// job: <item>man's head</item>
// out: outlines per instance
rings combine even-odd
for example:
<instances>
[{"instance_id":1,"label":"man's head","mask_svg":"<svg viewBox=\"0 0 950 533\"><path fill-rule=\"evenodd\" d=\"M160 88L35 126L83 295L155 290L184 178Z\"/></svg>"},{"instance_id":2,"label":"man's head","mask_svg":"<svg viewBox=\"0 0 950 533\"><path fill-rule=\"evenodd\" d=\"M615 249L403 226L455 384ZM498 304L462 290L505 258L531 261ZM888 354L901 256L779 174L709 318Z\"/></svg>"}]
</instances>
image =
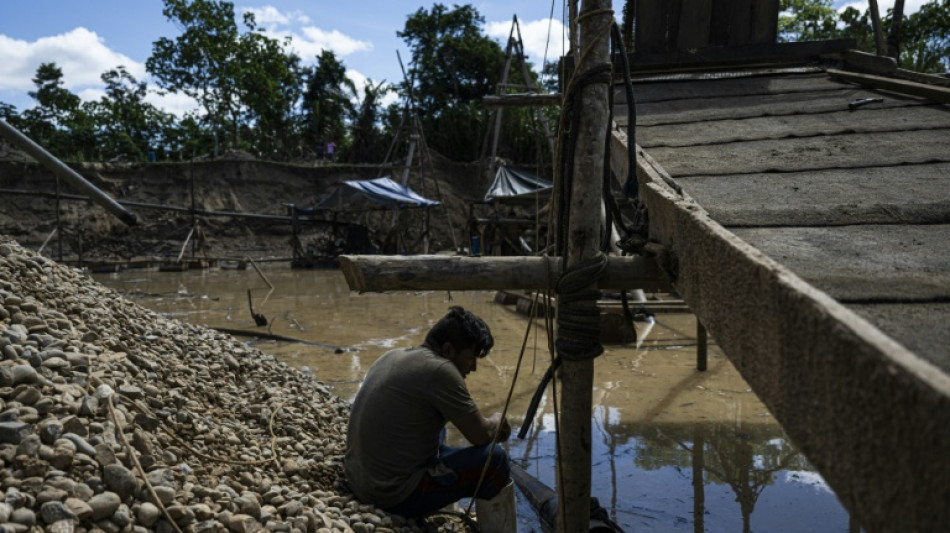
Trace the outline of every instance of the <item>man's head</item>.
<instances>
[{"instance_id":1,"label":"man's head","mask_svg":"<svg viewBox=\"0 0 950 533\"><path fill-rule=\"evenodd\" d=\"M426 336L426 344L432 349L455 364L464 377L469 373L476 370L476 359L485 357L493 346L494 341L489 328L485 322L475 315L459 306L454 306L449 309L449 313L433 326Z\"/></svg>"}]
</instances>

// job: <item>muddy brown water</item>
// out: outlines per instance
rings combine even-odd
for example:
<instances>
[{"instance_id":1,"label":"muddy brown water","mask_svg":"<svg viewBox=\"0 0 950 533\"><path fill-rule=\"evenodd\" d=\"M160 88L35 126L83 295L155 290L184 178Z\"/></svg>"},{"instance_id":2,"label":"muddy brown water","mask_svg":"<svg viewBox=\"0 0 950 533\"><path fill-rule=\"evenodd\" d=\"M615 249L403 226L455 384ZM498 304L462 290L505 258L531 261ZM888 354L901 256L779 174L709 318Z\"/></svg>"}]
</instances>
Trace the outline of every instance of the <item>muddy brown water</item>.
<instances>
[{"instance_id":1,"label":"muddy brown water","mask_svg":"<svg viewBox=\"0 0 950 533\"><path fill-rule=\"evenodd\" d=\"M605 346L605 354L596 361L592 421L592 493L615 521L629 532L755 531L759 532L858 531L830 488L791 443L778 424L714 343L710 343L708 372L695 370L695 318L688 313L657 314L654 322L637 322L638 344ZM453 305L460 305L485 318L495 336L496 346L466 382L483 413L502 411L512 390L507 412L516 433L524 423L524 413L549 360L543 320L529 330L529 320L509 306L495 304L492 292L431 292L359 294L350 291L338 270L308 271L271 267L261 270L210 270L173 273L142 270L95 276L97 280L148 308L187 322L210 326L268 332L320 344L250 340L256 347L312 374L342 398L352 399L366 370L389 348L421 344L427 329ZM514 461L547 485L555 487L555 420L551 394L545 395L525 440L513 437L506 445ZM538 518L522 494L518 495L519 531L541 531ZM268 318L268 326L256 327L247 304L250 289L255 311ZM519 362L518 381L511 384Z\"/></svg>"}]
</instances>

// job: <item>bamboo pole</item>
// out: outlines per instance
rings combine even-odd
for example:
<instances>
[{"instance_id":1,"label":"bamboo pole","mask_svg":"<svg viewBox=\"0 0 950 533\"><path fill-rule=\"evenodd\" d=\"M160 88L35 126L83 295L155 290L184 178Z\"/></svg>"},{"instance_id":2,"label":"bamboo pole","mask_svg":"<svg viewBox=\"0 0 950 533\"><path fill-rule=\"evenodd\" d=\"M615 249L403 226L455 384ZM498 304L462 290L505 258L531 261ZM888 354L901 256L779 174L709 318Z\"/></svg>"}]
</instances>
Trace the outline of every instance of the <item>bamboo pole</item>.
<instances>
[{"instance_id":1,"label":"bamboo pole","mask_svg":"<svg viewBox=\"0 0 950 533\"><path fill-rule=\"evenodd\" d=\"M889 56L894 58L900 65L900 56L901 28L903 20L904 4L904 0L895 0L892 12L892 16L891 27L887 37L887 51Z\"/></svg>"},{"instance_id":2,"label":"bamboo pole","mask_svg":"<svg viewBox=\"0 0 950 533\"><path fill-rule=\"evenodd\" d=\"M599 254L602 220L601 203L608 116L609 83L589 83L582 89L579 128L576 143L568 227L567 258L568 269ZM589 530L591 483L591 421L594 360L564 360L559 371L562 388L562 412L559 433L560 501L558 523L558 532L580 532ZM580 49L574 79L601 65L609 63L609 38L612 19L611 3L606 0L585 0L577 19L580 36ZM586 288L595 289L596 282Z\"/></svg>"},{"instance_id":3,"label":"bamboo pole","mask_svg":"<svg viewBox=\"0 0 950 533\"><path fill-rule=\"evenodd\" d=\"M871 16L872 26L875 39L876 55L881 56L886 55L886 46L882 28L877 0L869 0L869 8Z\"/></svg>"}]
</instances>

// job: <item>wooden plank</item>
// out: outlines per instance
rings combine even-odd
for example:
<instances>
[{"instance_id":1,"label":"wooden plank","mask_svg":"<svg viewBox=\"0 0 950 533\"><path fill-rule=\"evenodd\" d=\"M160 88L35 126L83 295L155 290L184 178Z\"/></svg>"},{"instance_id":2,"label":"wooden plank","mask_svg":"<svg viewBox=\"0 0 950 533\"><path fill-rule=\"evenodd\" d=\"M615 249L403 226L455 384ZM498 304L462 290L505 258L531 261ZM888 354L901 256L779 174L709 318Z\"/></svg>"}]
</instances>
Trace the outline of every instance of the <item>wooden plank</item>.
<instances>
[{"instance_id":1,"label":"wooden plank","mask_svg":"<svg viewBox=\"0 0 950 533\"><path fill-rule=\"evenodd\" d=\"M729 19L728 40L728 45L745 45L751 42L752 28L752 8L753 0L732 0Z\"/></svg>"},{"instance_id":2,"label":"wooden plank","mask_svg":"<svg viewBox=\"0 0 950 533\"><path fill-rule=\"evenodd\" d=\"M870 302L883 300L918 301L950 300L950 225L876 225L867 224L833 227L735 228L731 232L777 261L813 286L839 300L864 301Z\"/></svg>"},{"instance_id":3,"label":"wooden plank","mask_svg":"<svg viewBox=\"0 0 950 533\"><path fill-rule=\"evenodd\" d=\"M703 175L723 175L770 172L789 172L820 169L867 167L950 161L950 129L919 131L844 135L811 138L755 141L684 148L653 148L649 153L675 177Z\"/></svg>"},{"instance_id":4,"label":"wooden plank","mask_svg":"<svg viewBox=\"0 0 950 533\"><path fill-rule=\"evenodd\" d=\"M713 219L727 227L760 226L829 226L861 224L950 224L950 163L873 168L841 169L771 174L752 174L739 177L725 176L697 176L676 180L680 185L709 212Z\"/></svg>"},{"instance_id":5,"label":"wooden plank","mask_svg":"<svg viewBox=\"0 0 950 533\"><path fill-rule=\"evenodd\" d=\"M714 222L698 204L673 192L647 155L641 154L637 164L641 195L650 212L650 235L668 246L676 261L665 264L675 274L673 283L718 344L789 435L826 480L849 512L867 531L940 531L950 522L950 483L950 461L945 460L950 444L950 378L937 367L882 333L879 329ZM626 138L621 130L612 134L612 169L621 176L626 169Z\"/></svg>"},{"instance_id":6,"label":"wooden plank","mask_svg":"<svg viewBox=\"0 0 950 533\"><path fill-rule=\"evenodd\" d=\"M373 292L397 290L497 290L510 289L539 290L552 287L562 272L560 260L541 257L504 257L482 258L455 256L372 256L340 255L340 267L351 290L362 292ZM598 288L615 290L641 288L647 291L660 291L670 288L652 259L641 257L610 257L604 274L599 283Z\"/></svg>"},{"instance_id":7,"label":"wooden plank","mask_svg":"<svg viewBox=\"0 0 950 533\"><path fill-rule=\"evenodd\" d=\"M679 26L677 36L677 48L681 50L687 50L709 46L709 40L711 21L712 0L682 0L681 4L682 8L679 19Z\"/></svg>"},{"instance_id":8,"label":"wooden plank","mask_svg":"<svg viewBox=\"0 0 950 533\"><path fill-rule=\"evenodd\" d=\"M870 322L874 323L884 332L915 353L932 355L928 360L945 372L950 372L950 337L950 303L945 302L925 303L901 303L856 304L846 303L847 307Z\"/></svg>"},{"instance_id":9,"label":"wooden plank","mask_svg":"<svg viewBox=\"0 0 950 533\"><path fill-rule=\"evenodd\" d=\"M798 63L817 59L825 55L841 54L856 45L854 39L836 39L838 40L765 44L759 43L730 46L716 46L690 51L677 50L661 51L656 49L638 48L636 52L629 54L629 61L632 72L648 72L655 71L674 72L678 69L686 69L726 65Z\"/></svg>"},{"instance_id":10,"label":"wooden plank","mask_svg":"<svg viewBox=\"0 0 950 533\"><path fill-rule=\"evenodd\" d=\"M787 115L827 113L847 109L848 102L868 98L880 98L881 94L870 90L853 88L834 91L823 91L762 95L723 97L715 99L693 99L653 103L649 102L636 105L638 127L691 123L729 119L739 119L766 116L779 117ZM885 95L884 101L864 109L899 109L932 104L927 100L894 93ZM626 105L615 106L615 121L622 125L626 123Z\"/></svg>"},{"instance_id":11,"label":"wooden plank","mask_svg":"<svg viewBox=\"0 0 950 533\"><path fill-rule=\"evenodd\" d=\"M858 133L889 132L950 128L950 114L937 105L878 109L870 106L851 111L847 110L847 100L839 100L838 111L817 114L813 113L778 117L771 116L709 121L705 121L698 129L695 123L655 126L642 126L637 129L637 138L640 146L646 149L657 147L681 147L750 141Z\"/></svg>"},{"instance_id":12,"label":"wooden plank","mask_svg":"<svg viewBox=\"0 0 950 533\"><path fill-rule=\"evenodd\" d=\"M942 103L950 103L950 88L903 80L898 80L879 76L828 69L828 73L832 78L861 85L924 97Z\"/></svg>"},{"instance_id":13,"label":"wooden plank","mask_svg":"<svg viewBox=\"0 0 950 533\"><path fill-rule=\"evenodd\" d=\"M776 43L777 31L779 8L780 0L754 0L753 5L751 43Z\"/></svg>"},{"instance_id":14,"label":"wooden plank","mask_svg":"<svg viewBox=\"0 0 950 533\"><path fill-rule=\"evenodd\" d=\"M636 17L635 44L636 50L647 51L663 51L668 49L668 39L670 6L668 0L637 0L636 5Z\"/></svg>"},{"instance_id":15,"label":"wooden plank","mask_svg":"<svg viewBox=\"0 0 950 533\"><path fill-rule=\"evenodd\" d=\"M732 96L745 96L807 92L826 90L855 89L853 85L832 80L825 74L794 74L785 76L744 78L731 78L696 81L634 84L634 92L637 104L694 98L718 98ZM616 102L622 102L623 92L619 90Z\"/></svg>"}]
</instances>

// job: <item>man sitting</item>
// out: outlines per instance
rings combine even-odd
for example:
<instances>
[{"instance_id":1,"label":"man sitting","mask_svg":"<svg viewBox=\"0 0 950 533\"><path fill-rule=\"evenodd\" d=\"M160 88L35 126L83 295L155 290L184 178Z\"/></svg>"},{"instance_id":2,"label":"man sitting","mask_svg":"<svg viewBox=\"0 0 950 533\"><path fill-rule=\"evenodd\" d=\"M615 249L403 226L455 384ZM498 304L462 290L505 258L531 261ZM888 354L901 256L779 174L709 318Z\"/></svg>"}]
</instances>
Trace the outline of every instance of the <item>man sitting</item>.
<instances>
[{"instance_id":1,"label":"man sitting","mask_svg":"<svg viewBox=\"0 0 950 533\"><path fill-rule=\"evenodd\" d=\"M505 497L513 498L509 473L509 457L500 445L491 443L507 440L512 429L499 412L488 418L483 416L468 392L464 378L477 367L477 359L487 356L494 343L490 330L483 320L455 305L428 333L423 346L393 350L380 357L370 368L353 403L348 430L344 467L349 488L361 501L374 504L387 511L409 517L423 516L466 497L489 500L505 490ZM452 423L473 446L451 447L444 444L446 421ZM491 462L479 487L479 481L486 461Z\"/></svg>"}]
</instances>

